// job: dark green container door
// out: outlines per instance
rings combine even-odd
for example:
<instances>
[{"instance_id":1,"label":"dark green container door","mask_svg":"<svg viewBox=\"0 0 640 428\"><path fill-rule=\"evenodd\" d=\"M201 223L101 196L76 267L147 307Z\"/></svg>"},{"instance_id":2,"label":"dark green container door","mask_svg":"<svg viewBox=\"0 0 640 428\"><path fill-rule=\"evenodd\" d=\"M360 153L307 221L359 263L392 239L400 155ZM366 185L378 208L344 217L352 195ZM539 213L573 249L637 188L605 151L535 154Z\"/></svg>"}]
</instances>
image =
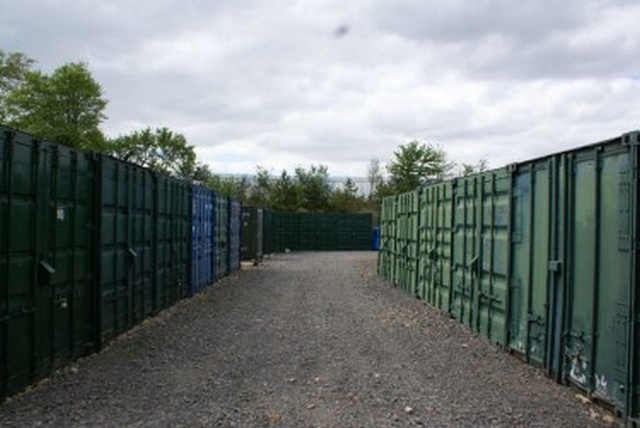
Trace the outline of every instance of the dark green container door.
<instances>
[{"instance_id":1,"label":"dark green container door","mask_svg":"<svg viewBox=\"0 0 640 428\"><path fill-rule=\"evenodd\" d=\"M55 272L49 276L47 267L40 264L40 283L44 285L50 280L50 286L46 306L52 310L54 324L45 327L53 330L53 341L52 345L54 366L59 366L77 357L88 353L94 348L93 304L93 233L95 229L94 220L94 169L89 155L60 146L48 146L40 158L45 168L43 176L47 178L43 186L49 185L49 205L44 229L48 231L48 241L44 240L49 252L47 258Z\"/></svg>"},{"instance_id":2,"label":"dark green container door","mask_svg":"<svg viewBox=\"0 0 640 428\"><path fill-rule=\"evenodd\" d=\"M547 346L547 283L554 272L549 270L551 257L551 244L550 235L551 231L552 211L556 209L558 200L552 178L552 160L542 160L519 168L515 174L513 185L512 218L512 237L511 256L512 262L509 299L510 305L509 346L524 356L526 360L544 366ZM560 264L552 264L554 268Z\"/></svg>"},{"instance_id":3,"label":"dark green container door","mask_svg":"<svg viewBox=\"0 0 640 428\"><path fill-rule=\"evenodd\" d=\"M241 235L242 239L242 260L250 260L257 264L263 257L264 220L264 209L253 207L243 207L242 218L243 216L242 231Z\"/></svg>"},{"instance_id":4,"label":"dark green container door","mask_svg":"<svg viewBox=\"0 0 640 428\"><path fill-rule=\"evenodd\" d=\"M443 183L422 188L420 194L420 209L419 232L420 245L419 250L419 258L418 287L424 300L431 305L449 312L452 280L453 236L453 187L451 183Z\"/></svg>"},{"instance_id":5,"label":"dark green container door","mask_svg":"<svg viewBox=\"0 0 640 428\"><path fill-rule=\"evenodd\" d=\"M397 227L395 235L396 237L396 262L394 283L402 287L411 294L416 296L418 292L418 232L419 198L418 191L403 194L397 197L396 208L396 215Z\"/></svg>"},{"instance_id":6,"label":"dark green container door","mask_svg":"<svg viewBox=\"0 0 640 428\"><path fill-rule=\"evenodd\" d=\"M507 289L509 246L510 173L506 170L498 170L456 180L452 183L454 204L453 213L453 237L452 282L450 312L454 317L495 343L504 344L506 339L507 298Z\"/></svg>"},{"instance_id":7,"label":"dark green container door","mask_svg":"<svg viewBox=\"0 0 640 428\"><path fill-rule=\"evenodd\" d=\"M396 241L395 237L396 221L395 207L396 203L396 197L386 197L382 201L380 220L380 247L378 255L378 271L380 275L387 280L393 282L395 262L395 245Z\"/></svg>"},{"instance_id":8,"label":"dark green container door","mask_svg":"<svg viewBox=\"0 0 640 428\"><path fill-rule=\"evenodd\" d=\"M554 378L574 385L626 412L629 398L629 370L637 364L629 360L630 350L629 329L632 310L630 297L635 287L632 278L634 263L632 243L633 195L632 174L635 162L631 147L618 139L518 166L514 177L512 227L509 346L530 361L544 367Z\"/></svg>"},{"instance_id":9,"label":"dark green container door","mask_svg":"<svg viewBox=\"0 0 640 428\"><path fill-rule=\"evenodd\" d=\"M0 235L0 308L1 396L5 396L22 388L56 368L94 349L93 303L92 286L93 276L92 253L93 185L94 178L91 160L88 155L40 141L29 135L0 127L0 225L3 229Z\"/></svg>"},{"instance_id":10,"label":"dark green container door","mask_svg":"<svg viewBox=\"0 0 640 428\"><path fill-rule=\"evenodd\" d=\"M477 232L478 224L478 177L471 177L454 181L454 215L453 246L453 283L451 305L450 311L452 316L470 327L475 327L477 315L477 275L479 260L479 237Z\"/></svg>"},{"instance_id":11,"label":"dark green container door","mask_svg":"<svg viewBox=\"0 0 640 428\"><path fill-rule=\"evenodd\" d=\"M563 347L564 379L621 408L625 408L627 391L629 342L627 337L630 311L630 292L632 260L631 217L630 207L632 199L631 189L632 169L629 146L621 144L596 147L579 152L571 159L569 181L570 204L569 209L567 282L569 286L567 300L568 304L566 335Z\"/></svg>"},{"instance_id":12,"label":"dark green container door","mask_svg":"<svg viewBox=\"0 0 640 428\"><path fill-rule=\"evenodd\" d=\"M215 236L215 246L216 250L214 263L216 264L215 273L215 278L220 278L226 276L229 272L229 255L228 248L229 244L228 240L229 236L229 199L220 195L215 196L216 203L214 215L215 221L215 228L214 232Z\"/></svg>"},{"instance_id":13,"label":"dark green container door","mask_svg":"<svg viewBox=\"0 0 640 428\"><path fill-rule=\"evenodd\" d=\"M505 344L507 335L507 307L509 252L510 185L511 175L508 170L499 170L487 173L477 176L480 200L478 204L479 210L480 240L478 249L477 278L476 282L477 288L476 298L477 316L475 329L483 336L495 343Z\"/></svg>"},{"instance_id":14,"label":"dark green container door","mask_svg":"<svg viewBox=\"0 0 640 428\"><path fill-rule=\"evenodd\" d=\"M101 339L105 341L132 327L154 311L154 301L153 280L155 273L153 246L154 238L154 176L149 170L105 156L100 156L100 207L101 211L100 256L100 281Z\"/></svg>"},{"instance_id":15,"label":"dark green container door","mask_svg":"<svg viewBox=\"0 0 640 428\"><path fill-rule=\"evenodd\" d=\"M156 179L156 198L155 233L155 254L154 267L155 265L154 309L158 310L168 307L178 300L188 296L190 292L190 255L191 209L190 184L159 175Z\"/></svg>"},{"instance_id":16,"label":"dark green container door","mask_svg":"<svg viewBox=\"0 0 640 428\"><path fill-rule=\"evenodd\" d=\"M269 210L264 210L263 217L263 242L262 240L263 250L264 254L271 254L276 252L274 239L275 240L276 227L275 222L276 212Z\"/></svg>"}]
</instances>

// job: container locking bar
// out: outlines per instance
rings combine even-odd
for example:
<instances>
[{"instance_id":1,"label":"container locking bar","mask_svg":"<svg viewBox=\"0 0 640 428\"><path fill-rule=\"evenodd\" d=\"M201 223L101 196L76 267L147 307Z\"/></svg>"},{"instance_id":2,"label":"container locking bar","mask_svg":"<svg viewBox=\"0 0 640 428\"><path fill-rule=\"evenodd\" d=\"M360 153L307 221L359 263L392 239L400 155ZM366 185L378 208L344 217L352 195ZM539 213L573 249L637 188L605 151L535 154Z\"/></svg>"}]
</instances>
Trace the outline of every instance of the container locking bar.
<instances>
[{"instance_id":1,"label":"container locking bar","mask_svg":"<svg viewBox=\"0 0 640 428\"><path fill-rule=\"evenodd\" d=\"M548 270L553 272L560 273L562 272L562 261L558 260L550 260L548 266Z\"/></svg>"},{"instance_id":2,"label":"container locking bar","mask_svg":"<svg viewBox=\"0 0 640 428\"><path fill-rule=\"evenodd\" d=\"M41 260L38 267L38 282L42 284L50 284L52 276L56 273L55 268L51 266L47 261Z\"/></svg>"}]
</instances>

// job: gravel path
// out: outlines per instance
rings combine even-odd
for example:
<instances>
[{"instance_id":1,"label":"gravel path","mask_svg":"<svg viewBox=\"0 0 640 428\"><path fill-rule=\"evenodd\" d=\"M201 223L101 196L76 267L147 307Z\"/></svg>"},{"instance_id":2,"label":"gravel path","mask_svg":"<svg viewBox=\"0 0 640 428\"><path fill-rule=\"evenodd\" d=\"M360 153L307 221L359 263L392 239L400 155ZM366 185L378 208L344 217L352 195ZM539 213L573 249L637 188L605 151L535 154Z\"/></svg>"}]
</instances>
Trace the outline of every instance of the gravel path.
<instances>
[{"instance_id":1,"label":"gravel path","mask_svg":"<svg viewBox=\"0 0 640 428\"><path fill-rule=\"evenodd\" d=\"M0 426L237 426L327 427L445 426L596 426L611 418L599 407L579 401L574 390L555 384L537 371L473 335L464 327L375 277L376 253L358 252L354 253L292 253L275 256L258 267L247 267L196 297L181 303L146 322L117 340L102 352L79 361L29 391L9 399L0 408Z\"/></svg>"}]
</instances>

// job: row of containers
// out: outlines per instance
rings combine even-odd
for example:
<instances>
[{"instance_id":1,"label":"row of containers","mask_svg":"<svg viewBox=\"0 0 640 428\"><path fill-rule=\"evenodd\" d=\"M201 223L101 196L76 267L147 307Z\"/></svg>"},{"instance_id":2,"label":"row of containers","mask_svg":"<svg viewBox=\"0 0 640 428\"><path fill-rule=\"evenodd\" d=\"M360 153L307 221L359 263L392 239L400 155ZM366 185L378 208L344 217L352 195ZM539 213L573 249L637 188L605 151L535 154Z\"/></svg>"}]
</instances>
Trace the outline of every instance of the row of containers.
<instances>
[{"instance_id":1,"label":"row of containers","mask_svg":"<svg viewBox=\"0 0 640 428\"><path fill-rule=\"evenodd\" d=\"M10 395L72 360L100 349L110 340L150 316L199 291L216 280L240 268L242 211L240 203L188 182L177 180L102 154L79 151L49 143L30 135L0 125L0 399Z\"/></svg>"},{"instance_id":2,"label":"row of containers","mask_svg":"<svg viewBox=\"0 0 640 428\"><path fill-rule=\"evenodd\" d=\"M377 250L379 237L378 228L372 228L372 215L368 213L298 213L280 212L253 207L243 207L242 259L259 263L264 254L279 253L290 251L360 251Z\"/></svg>"},{"instance_id":3,"label":"row of containers","mask_svg":"<svg viewBox=\"0 0 640 428\"><path fill-rule=\"evenodd\" d=\"M638 247L640 240L639 132L632 132L610 140L471 176L430 185L405 194L385 198L382 202L380 232L379 274L430 305L448 314L486 338L543 370L558 382L571 385L615 409L616 413L637 422L640 412L640 327L640 308Z\"/></svg>"}]
</instances>

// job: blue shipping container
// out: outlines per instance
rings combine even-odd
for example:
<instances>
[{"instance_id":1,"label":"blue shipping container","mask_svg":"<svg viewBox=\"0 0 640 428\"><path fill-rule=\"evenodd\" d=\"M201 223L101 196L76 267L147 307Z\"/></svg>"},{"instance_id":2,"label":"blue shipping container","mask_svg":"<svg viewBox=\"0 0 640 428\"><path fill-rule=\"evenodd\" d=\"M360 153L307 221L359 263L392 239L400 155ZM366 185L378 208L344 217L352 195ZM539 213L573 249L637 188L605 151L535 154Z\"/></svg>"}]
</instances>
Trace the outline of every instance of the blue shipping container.
<instances>
[{"instance_id":1,"label":"blue shipping container","mask_svg":"<svg viewBox=\"0 0 640 428\"><path fill-rule=\"evenodd\" d=\"M214 237L215 279L219 279L225 276L229 273L229 214L229 198L221 195L214 195L215 205L215 213L214 218L215 222Z\"/></svg>"},{"instance_id":2,"label":"blue shipping container","mask_svg":"<svg viewBox=\"0 0 640 428\"><path fill-rule=\"evenodd\" d=\"M192 241L191 245L192 255L192 270L191 293L194 294L200 291L207 286L213 283L215 278L214 273L214 208L215 196L212 191L204 187L197 185L192 185Z\"/></svg>"}]
</instances>

